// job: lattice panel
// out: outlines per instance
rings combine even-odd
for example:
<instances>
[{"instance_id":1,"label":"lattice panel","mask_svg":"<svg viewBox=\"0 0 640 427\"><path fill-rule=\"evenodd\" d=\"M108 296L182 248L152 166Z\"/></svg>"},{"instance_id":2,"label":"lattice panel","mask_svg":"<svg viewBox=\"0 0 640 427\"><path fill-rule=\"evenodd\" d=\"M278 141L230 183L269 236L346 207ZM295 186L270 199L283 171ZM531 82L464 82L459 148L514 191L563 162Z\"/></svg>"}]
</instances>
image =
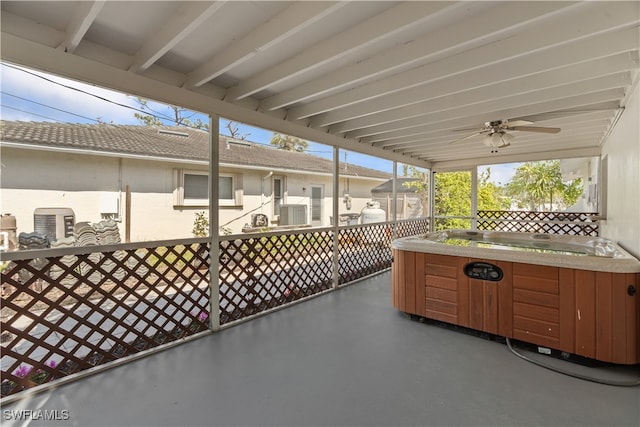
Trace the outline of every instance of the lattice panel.
<instances>
[{"instance_id":1,"label":"lattice panel","mask_svg":"<svg viewBox=\"0 0 640 427\"><path fill-rule=\"evenodd\" d=\"M208 327L209 281L208 265L209 251L206 244L195 243L190 245L178 245L15 261L9 263L2 275L2 341L2 397L30 387L40 384L191 335Z\"/></svg>"},{"instance_id":2,"label":"lattice panel","mask_svg":"<svg viewBox=\"0 0 640 427\"><path fill-rule=\"evenodd\" d=\"M429 229L429 223L428 218L419 218L417 219L401 221L396 223L396 237L399 238L410 236L418 235L422 235L428 233Z\"/></svg>"},{"instance_id":3,"label":"lattice panel","mask_svg":"<svg viewBox=\"0 0 640 427\"><path fill-rule=\"evenodd\" d=\"M333 234L325 231L294 234L272 235L223 241L220 246L220 323L223 324L265 311L330 288L332 283L333 255Z\"/></svg>"},{"instance_id":4,"label":"lattice panel","mask_svg":"<svg viewBox=\"0 0 640 427\"><path fill-rule=\"evenodd\" d=\"M572 212L541 212L519 211L478 211L478 215L477 228L482 230L522 232L575 235L594 236L599 236L599 223L593 219L598 213Z\"/></svg>"},{"instance_id":5,"label":"lattice panel","mask_svg":"<svg viewBox=\"0 0 640 427\"><path fill-rule=\"evenodd\" d=\"M339 244L339 284L343 284L369 275L391 267L392 256L390 247L391 241L391 224L383 223L378 223L359 227L340 229L338 234Z\"/></svg>"}]
</instances>

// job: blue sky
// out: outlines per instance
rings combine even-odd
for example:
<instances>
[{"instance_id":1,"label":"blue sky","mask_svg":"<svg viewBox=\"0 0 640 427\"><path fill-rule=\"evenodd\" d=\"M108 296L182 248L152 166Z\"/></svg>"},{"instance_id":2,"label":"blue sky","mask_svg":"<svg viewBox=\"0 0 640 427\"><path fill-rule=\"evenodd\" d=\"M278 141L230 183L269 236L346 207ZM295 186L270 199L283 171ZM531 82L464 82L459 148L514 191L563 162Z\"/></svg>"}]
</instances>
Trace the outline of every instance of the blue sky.
<instances>
[{"instance_id":1,"label":"blue sky","mask_svg":"<svg viewBox=\"0 0 640 427\"><path fill-rule=\"evenodd\" d=\"M16 67L10 64L2 63L0 70L1 104L0 117L4 120L33 121L49 121L79 123L98 123L99 121L116 124L140 124L133 114L140 108L135 97L126 94L28 69ZM393 162L353 152L347 152L346 158L349 163L355 164L391 173L393 169ZM250 141L268 145L273 135L273 131L254 127L235 122L240 134ZM513 165L491 165L492 182L507 183L513 174ZM332 148L309 141L308 153L328 158L332 158ZM149 106L159 115L171 116L169 106L150 101ZM220 133L230 135L225 126L228 121L220 120ZM193 118L198 117L205 122L209 122L205 114L195 113ZM345 161L345 151L340 149L340 160ZM399 164L398 169L400 174L402 169Z\"/></svg>"}]
</instances>

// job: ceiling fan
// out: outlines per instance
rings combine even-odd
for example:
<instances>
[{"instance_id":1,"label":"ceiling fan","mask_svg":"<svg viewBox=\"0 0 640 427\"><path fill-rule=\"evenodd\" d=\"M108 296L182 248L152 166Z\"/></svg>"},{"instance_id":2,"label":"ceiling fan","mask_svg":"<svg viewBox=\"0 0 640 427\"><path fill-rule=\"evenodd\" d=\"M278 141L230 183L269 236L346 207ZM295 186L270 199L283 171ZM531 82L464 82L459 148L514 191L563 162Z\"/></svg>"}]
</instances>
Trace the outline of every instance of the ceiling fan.
<instances>
[{"instance_id":1,"label":"ceiling fan","mask_svg":"<svg viewBox=\"0 0 640 427\"><path fill-rule=\"evenodd\" d=\"M459 129L455 131L468 131L477 130L476 132L463 138L452 141L449 143L456 143L477 136L484 135L482 142L493 149L508 147L515 137L506 131L515 131L536 132L554 134L560 132L560 128L532 126L533 122L522 120L516 120L512 121L504 120L485 122L483 127L478 131L477 128Z\"/></svg>"}]
</instances>

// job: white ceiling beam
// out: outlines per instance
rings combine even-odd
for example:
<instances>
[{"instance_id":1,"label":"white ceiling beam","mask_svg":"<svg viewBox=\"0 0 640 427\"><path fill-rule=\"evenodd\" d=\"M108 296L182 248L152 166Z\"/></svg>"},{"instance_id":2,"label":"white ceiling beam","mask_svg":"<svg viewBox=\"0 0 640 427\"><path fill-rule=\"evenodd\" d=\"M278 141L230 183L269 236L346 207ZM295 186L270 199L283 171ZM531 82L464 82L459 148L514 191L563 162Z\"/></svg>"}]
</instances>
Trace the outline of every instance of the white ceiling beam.
<instances>
[{"instance_id":1,"label":"white ceiling beam","mask_svg":"<svg viewBox=\"0 0 640 427\"><path fill-rule=\"evenodd\" d=\"M473 145L482 139L482 135L478 135L464 140L459 139L473 134L473 131L463 133L459 132L454 133L449 131L436 135L430 134L421 136L416 134L412 141L400 144L394 144L382 145L379 147L389 150L405 153L411 153L419 151L425 147L449 151L459 147L464 152L464 147ZM605 119L595 120L591 122L582 124L561 124L557 126L562 128L561 133L555 134L540 134L532 132L522 132L512 131L511 133L518 138L519 142L524 141L539 140L543 138L548 141L560 140L579 135L590 135L602 133L607 127L610 122L610 117Z\"/></svg>"},{"instance_id":2,"label":"white ceiling beam","mask_svg":"<svg viewBox=\"0 0 640 427\"><path fill-rule=\"evenodd\" d=\"M450 120L448 119L443 120L438 123L431 123L417 127L384 133L371 137L363 138L359 141L367 144L372 144L376 142L383 142L412 135L418 135L433 129L434 126L443 127L449 126L453 128L467 125L470 126L480 126L484 123L489 121L501 119L511 119L524 116L565 109L578 108L588 105L617 100L624 96L624 89L611 89L603 91L533 104L511 109L501 109L493 111L484 111L480 114L472 116L465 117L464 121L457 119Z\"/></svg>"},{"instance_id":3,"label":"white ceiling beam","mask_svg":"<svg viewBox=\"0 0 640 427\"><path fill-rule=\"evenodd\" d=\"M564 158L572 158L596 156L600 155L601 148L591 140L582 141L578 140L559 151L558 147L541 145L533 147L517 147L513 145L496 150L481 144L472 152L472 156L461 162L467 164L470 162L480 164L487 164L502 163L504 158L516 159L508 163L514 163L530 161L533 159L538 160L548 160ZM438 165L438 169L442 171L444 161L453 163L462 158L429 153L428 154L410 156L411 158L418 159L427 157L435 159L434 163ZM566 153L565 157L546 157L558 152Z\"/></svg>"},{"instance_id":4,"label":"white ceiling beam","mask_svg":"<svg viewBox=\"0 0 640 427\"><path fill-rule=\"evenodd\" d=\"M605 128L603 127L592 133L579 133L559 139L545 138L541 137L535 138L522 139L520 134L515 136L508 149L511 150L552 150L558 147L568 148L578 146L598 146L602 134ZM435 156L455 158L464 156L471 152L476 153L487 149L481 139L477 139L472 142L448 147L441 144L434 145L426 144L420 147L402 152L409 156L416 156L431 155Z\"/></svg>"},{"instance_id":5,"label":"white ceiling beam","mask_svg":"<svg viewBox=\"0 0 640 427\"><path fill-rule=\"evenodd\" d=\"M398 138L391 141L385 141L372 144L371 145L400 151L422 144L427 140L432 141L444 141L448 142L467 135L460 132L460 123L456 121L452 121L445 125L435 125L421 134ZM604 109L596 111L586 112L565 113L556 115L553 120L548 120L548 115L535 115L519 117L518 119L533 121L535 125L560 127L569 126L577 126L586 121L610 121L618 107L616 102L609 102L609 109ZM474 129L478 131L483 127L479 126L469 127L471 134ZM607 104L599 104L602 107Z\"/></svg>"},{"instance_id":6,"label":"white ceiling beam","mask_svg":"<svg viewBox=\"0 0 640 427\"><path fill-rule=\"evenodd\" d=\"M607 127L601 127L590 132L575 132L562 138L553 138L542 136L536 136L524 138L522 134L513 134L514 138L509 148L527 150L532 148L539 149L553 149L559 147L575 146L577 144L597 146L601 137ZM466 142L462 144L455 144L451 145L446 143L433 144L427 143L402 152L409 156L419 156L426 155L460 157L467 155L467 153L480 151L486 148L481 137L470 142Z\"/></svg>"},{"instance_id":7,"label":"white ceiling beam","mask_svg":"<svg viewBox=\"0 0 640 427\"><path fill-rule=\"evenodd\" d=\"M490 92L486 98L469 96L467 101L465 97L452 96L456 103L449 104L446 99L442 101L443 107L433 107L431 111L426 111L424 115L396 121L390 124L379 125L352 132L346 134L350 138L374 137L388 132L422 126L427 123L435 123L447 120L458 119L474 115L479 111L497 111L501 109L512 109L534 103L539 103L616 88L623 88L631 84L631 76L629 72L614 74L557 86L553 86L537 90L533 89L527 91L526 96L516 91L500 93L493 97Z\"/></svg>"},{"instance_id":8,"label":"white ceiling beam","mask_svg":"<svg viewBox=\"0 0 640 427\"><path fill-rule=\"evenodd\" d=\"M105 4L104 0L99 1L85 2L78 3L78 7L75 8L75 13L66 28L66 35L65 40L57 48L68 53L73 53L76 49L84 37L86 33L102 9Z\"/></svg>"},{"instance_id":9,"label":"white ceiling beam","mask_svg":"<svg viewBox=\"0 0 640 427\"><path fill-rule=\"evenodd\" d=\"M16 15L3 9L0 14L0 29L5 33L24 38L28 38L32 40L37 40L38 42L50 47L57 47L64 51L64 42L66 39L66 34L53 28L41 24L22 16ZM0 41L5 42L1 38ZM3 51L0 48L0 53Z\"/></svg>"},{"instance_id":10,"label":"white ceiling beam","mask_svg":"<svg viewBox=\"0 0 640 427\"><path fill-rule=\"evenodd\" d=\"M484 39L491 35L496 36L523 24L534 21L540 17L567 7L571 3L537 2L525 6L506 3L466 19L456 26L449 26L429 33L407 44L396 46L381 55L343 67L327 75L265 99L260 107L264 110L284 107L345 88L368 79L373 79L424 60L437 54L472 43L476 45L482 44ZM510 23L505 28L505 22ZM482 21L482 25L476 24Z\"/></svg>"},{"instance_id":11,"label":"white ceiling beam","mask_svg":"<svg viewBox=\"0 0 640 427\"><path fill-rule=\"evenodd\" d=\"M434 2L403 2L331 38L311 48L312 51L304 55L317 57L310 62L320 65L333 58L350 56L355 50L378 43L383 40L403 32L408 28L414 28L419 25L426 26L430 21L437 20L443 12L460 7L460 3ZM299 100L298 96L292 94L291 90L283 93L268 97L261 104L261 110L266 111L278 109L290 104ZM270 77L274 81L278 81L284 77L291 75L292 71L301 72L300 64L283 64L280 68L279 77L276 78L275 73ZM333 79L335 73L333 72L325 76L321 76L319 80ZM314 55L314 50L324 51L328 54L318 56ZM240 86L251 87L250 81ZM266 81L265 76L256 80ZM326 88L336 88L329 84ZM253 85L257 87L265 85Z\"/></svg>"},{"instance_id":12,"label":"white ceiling beam","mask_svg":"<svg viewBox=\"0 0 640 427\"><path fill-rule=\"evenodd\" d=\"M356 105L317 116L310 121L312 126L329 126L330 122L339 121L337 116L363 116L331 125L331 132L340 134L356 130L354 135L359 137L371 135L383 128L402 128L402 122L408 119L447 109L459 104L469 104L516 94L520 94L588 79L637 68L640 66L629 54L625 53L540 72L536 72L547 63L543 58L534 62L521 59L522 73L536 73L519 77L515 77L520 67L512 63L491 66L486 70L458 75L408 91L404 91L384 97L388 110L364 116L365 105ZM499 81L499 84L481 85L490 81ZM547 68L555 65L548 64Z\"/></svg>"},{"instance_id":13,"label":"white ceiling beam","mask_svg":"<svg viewBox=\"0 0 640 427\"><path fill-rule=\"evenodd\" d=\"M382 148L405 153L423 147L427 144L430 147L437 147L443 150L449 150L455 146L463 147L468 141L472 142L478 140L482 136L476 136L460 142L461 138L473 134L473 131L463 133L459 132L444 131L438 134L417 135L409 138L404 142L400 143L394 142L379 146ZM577 134L579 132L600 132L607 128L611 121L611 113L609 113L609 117L582 124L561 124L557 125L562 129L560 133L555 135L545 134L544 137L549 139L558 135L564 136ZM531 138L540 138L540 134L531 133ZM518 135L529 135L521 132ZM525 141L528 138L524 137Z\"/></svg>"},{"instance_id":14,"label":"white ceiling beam","mask_svg":"<svg viewBox=\"0 0 640 427\"><path fill-rule=\"evenodd\" d=\"M400 32L408 27L418 24L429 18L435 13L450 5L445 3L429 2L406 2L392 8L370 19L313 46L287 60L248 79L229 89L228 99L241 99L297 75L314 69L331 61L351 55L355 50L375 43L380 40ZM274 99L268 97L261 110L274 110L278 106L272 106Z\"/></svg>"},{"instance_id":15,"label":"white ceiling beam","mask_svg":"<svg viewBox=\"0 0 640 427\"><path fill-rule=\"evenodd\" d=\"M484 67L555 46L565 45L598 34L608 32L625 33L617 30L637 25L638 3L628 2L613 10L609 11L606 4L598 4L596 9L592 5L570 17L570 22L547 22L530 31L457 54L362 86L297 107L288 110L288 116L299 119L315 115L361 102L369 103L374 99L398 91L411 88L441 79L455 74L459 74ZM610 55L632 49L621 49L616 46L610 46L608 53L602 56ZM637 46L637 28L630 28L628 36L633 39L634 46ZM597 41L603 36L592 38Z\"/></svg>"},{"instance_id":16,"label":"white ceiling beam","mask_svg":"<svg viewBox=\"0 0 640 427\"><path fill-rule=\"evenodd\" d=\"M257 28L216 54L213 58L190 73L185 82L185 87L191 88L200 86L238 65L280 43L290 37L303 31L307 28L343 7L345 4L341 2L296 2L290 4L284 11Z\"/></svg>"},{"instance_id":17,"label":"white ceiling beam","mask_svg":"<svg viewBox=\"0 0 640 427\"><path fill-rule=\"evenodd\" d=\"M158 32L150 37L145 45L141 47L135 55L134 60L128 71L140 73L146 70L168 52L222 8L227 1L216 1L214 2L195 2L185 3L161 28Z\"/></svg>"},{"instance_id":18,"label":"white ceiling beam","mask_svg":"<svg viewBox=\"0 0 640 427\"><path fill-rule=\"evenodd\" d=\"M510 132L515 138L512 144L521 146L528 144L555 144L574 141L578 139L583 140L593 140L594 144L598 142L601 136L607 128L607 121L601 121L596 124L587 126L583 128L573 128L567 129L563 127L562 131L557 134L542 134L530 132ZM482 145L482 135L463 141L452 143L452 139L426 140L401 150L401 152L408 155L419 155L431 151L442 152L446 151L452 155L461 154L470 149L474 149L478 144Z\"/></svg>"},{"instance_id":19,"label":"white ceiling beam","mask_svg":"<svg viewBox=\"0 0 640 427\"><path fill-rule=\"evenodd\" d=\"M601 154L600 148L590 147L585 148L571 149L570 150L542 151L526 153L509 154L505 155L480 157L462 160L438 161L432 163L432 170L437 172L440 171L453 170L481 165L489 165L499 163L512 163L534 161L562 159L584 157L595 157Z\"/></svg>"}]
</instances>

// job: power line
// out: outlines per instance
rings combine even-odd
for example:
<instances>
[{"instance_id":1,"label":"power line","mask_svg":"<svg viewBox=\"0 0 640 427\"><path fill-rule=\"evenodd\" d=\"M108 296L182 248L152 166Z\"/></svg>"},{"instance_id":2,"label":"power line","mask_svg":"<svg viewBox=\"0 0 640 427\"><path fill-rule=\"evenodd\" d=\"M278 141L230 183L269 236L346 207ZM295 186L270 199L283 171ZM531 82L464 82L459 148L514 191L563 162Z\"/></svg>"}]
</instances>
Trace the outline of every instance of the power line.
<instances>
[{"instance_id":1,"label":"power line","mask_svg":"<svg viewBox=\"0 0 640 427\"><path fill-rule=\"evenodd\" d=\"M165 120L178 124L174 119L161 113L153 114L148 111L114 101L99 95L89 92L85 90L61 83L38 74L6 63L2 63L3 66L28 74L59 86L85 94L120 107L128 109L154 117L160 120ZM198 128L194 126L182 125L187 127Z\"/></svg>"},{"instance_id":2,"label":"power line","mask_svg":"<svg viewBox=\"0 0 640 427\"><path fill-rule=\"evenodd\" d=\"M8 64L2 63L3 66L28 74L64 88L76 91L114 105L132 110L155 118L161 120L169 121L177 125L190 128L201 130L201 128L196 126L180 123L172 118L149 108L150 111L145 110L117 102L96 94L94 94L85 90L61 83L25 69ZM98 123L102 123L100 120L84 116L35 101L12 94L2 91L2 93L10 96L48 108ZM61 121L39 114L30 112L5 105L3 107L11 109L58 122L62 123ZM332 150L305 150L306 153L331 154ZM251 143L273 148L272 144L250 141ZM193 117L198 112L194 112L188 117Z\"/></svg>"},{"instance_id":3,"label":"power line","mask_svg":"<svg viewBox=\"0 0 640 427\"><path fill-rule=\"evenodd\" d=\"M1 108L6 108L25 113L30 115L39 117L56 122L63 123L57 119L43 115L35 113L7 105L3 104L0 104ZM73 115L86 119L93 120L95 120L90 118L66 111L62 110L58 110L69 114Z\"/></svg>"},{"instance_id":4,"label":"power line","mask_svg":"<svg viewBox=\"0 0 640 427\"><path fill-rule=\"evenodd\" d=\"M8 93L4 91L0 91L2 94L16 98L25 101L29 102L64 113L72 115L88 120L99 122L98 120L58 108L25 98L12 94ZM26 113L32 115L34 115L52 120L58 120L41 115L24 110L4 104L1 104L3 107Z\"/></svg>"}]
</instances>

